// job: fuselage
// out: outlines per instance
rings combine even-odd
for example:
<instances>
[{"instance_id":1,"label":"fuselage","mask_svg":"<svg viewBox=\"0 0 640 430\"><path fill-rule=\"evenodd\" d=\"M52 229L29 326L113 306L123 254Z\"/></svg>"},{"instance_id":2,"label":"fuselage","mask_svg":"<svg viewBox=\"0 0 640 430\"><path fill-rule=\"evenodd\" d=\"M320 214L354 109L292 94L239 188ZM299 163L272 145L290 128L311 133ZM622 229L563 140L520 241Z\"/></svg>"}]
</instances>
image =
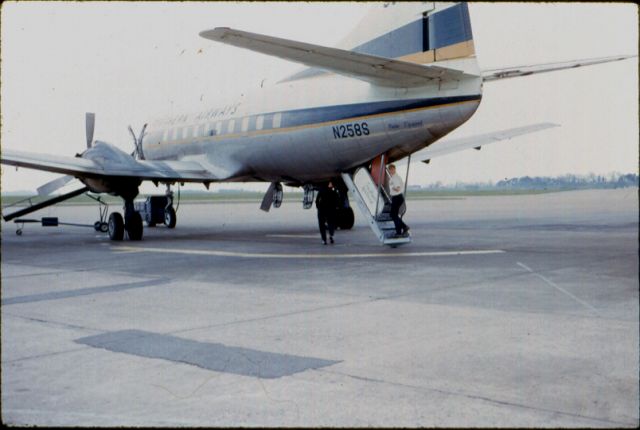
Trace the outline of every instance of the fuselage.
<instances>
[{"instance_id":1,"label":"fuselage","mask_svg":"<svg viewBox=\"0 0 640 430\"><path fill-rule=\"evenodd\" d=\"M332 73L290 82L283 82L247 95L237 102L205 111L164 118L150 122L143 146L145 157L151 160L195 160L214 163L220 159L240 166L232 181L280 181L293 184L322 181L367 162L385 152L390 161L400 159L427 146L458 127L470 118L479 106L482 91L480 78L465 79L450 88L443 88L438 83L416 89L383 88Z\"/></svg>"}]
</instances>

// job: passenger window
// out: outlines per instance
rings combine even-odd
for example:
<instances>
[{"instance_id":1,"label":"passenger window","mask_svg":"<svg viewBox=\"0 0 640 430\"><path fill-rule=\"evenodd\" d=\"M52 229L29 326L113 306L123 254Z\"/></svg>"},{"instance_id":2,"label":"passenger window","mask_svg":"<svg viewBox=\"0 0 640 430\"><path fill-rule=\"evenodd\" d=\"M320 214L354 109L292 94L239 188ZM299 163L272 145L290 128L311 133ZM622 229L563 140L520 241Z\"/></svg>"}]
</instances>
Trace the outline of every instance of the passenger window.
<instances>
[{"instance_id":1,"label":"passenger window","mask_svg":"<svg viewBox=\"0 0 640 430\"><path fill-rule=\"evenodd\" d=\"M219 135L220 134L222 133L222 123L223 122L219 121L215 124L215 134Z\"/></svg>"},{"instance_id":2,"label":"passenger window","mask_svg":"<svg viewBox=\"0 0 640 430\"><path fill-rule=\"evenodd\" d=\"M276 113L273 118L273 128L280 128L281 124L281 118L282 114L280 113Z\"/></svg>"},{"instance_id":3,"label":"passenger window","mask_svg":"<svg viewBox=\"0 0 640 430\"><path fill-rule=\"evenodd\" d=\"M249 117L246 117L242 119L242 121L241 128L242 132L246 132L248 130L249 122Z\"/></svg>"},{"instance_id":4,"label":"passenger window","mask_svg":"<svg viewBox=\"0 0 640 430\"><path fill-rule=\"evenodd\" d=\"M265 116L261 115L257 117L256 124L256 129L258 130L262 130L264 125L264 117Z\"/></svg>"},{"instance_id":5,"label":"passenger window","mask_svg":"<svg viewBox=\"0 0 640 430\"><path fill-rule=\"evenodd\" d=\"M235 124L235 120L234 119L230 119L228 125L228 133L233 133L234 131Z\"/></svg>"}]
</instances>

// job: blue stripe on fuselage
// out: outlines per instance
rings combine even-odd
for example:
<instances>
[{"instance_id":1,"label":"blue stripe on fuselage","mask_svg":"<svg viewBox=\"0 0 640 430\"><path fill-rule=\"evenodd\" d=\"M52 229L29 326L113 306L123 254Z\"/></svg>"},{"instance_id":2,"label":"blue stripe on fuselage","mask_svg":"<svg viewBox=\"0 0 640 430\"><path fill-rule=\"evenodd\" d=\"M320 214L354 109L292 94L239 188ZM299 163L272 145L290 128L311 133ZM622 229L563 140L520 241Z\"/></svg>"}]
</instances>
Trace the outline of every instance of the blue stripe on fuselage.
<instances>
[{"instance_id":1,"label":"blue stripe on fuselage","mask_svg":"<svg viewBox=\"0 0 640 430\"><path fill-rule=\"evenodd\" d=\"M468 96L446 97L435 98L398 100L352 104L310 108L282 112L282 128L293 127L348 119L352 118L404 111L414 109L433 107L455 103L474 100L480 100L481 95L472 95Z\"/></svg>"}]
</instances>

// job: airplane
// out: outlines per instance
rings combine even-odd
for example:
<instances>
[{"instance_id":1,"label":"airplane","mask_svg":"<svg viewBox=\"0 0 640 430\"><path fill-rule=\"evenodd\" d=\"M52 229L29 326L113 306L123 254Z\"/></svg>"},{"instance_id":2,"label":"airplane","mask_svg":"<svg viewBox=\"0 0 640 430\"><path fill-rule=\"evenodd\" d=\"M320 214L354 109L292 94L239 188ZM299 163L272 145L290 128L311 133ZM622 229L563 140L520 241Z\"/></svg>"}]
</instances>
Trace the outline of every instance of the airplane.
<instances>
[{"instance_id":1,"label":"airplane","mask_svg":"<svg viewBox=\"0 0 640 430\"><path fill-rule=\"evenodd\" d=\"M624 55L481 71L477 61L468 7L465 2L376 3L358 25L334 48L223 27L199 32L201 38L302 64L306 67L256 94L247 93L241 101L200 111L163 117L147 122L137 136L129 126L135 148L131 154L110 143L93 139L95 114L86 114L87 149L75 157L2 149L0 160L3 164L65 174L39 188L39 194L48 195L75 178L84 184L81 188L3 216L6 222L31 212L87 192L120 196L124 203L124 216L118 212L102 213L94 229L108 233L112 241L143 239L143 218L150 226L160 221L172 229L177 224L171 185L200 182L208 189L213 182L270 182L260 207L266 211L282 203L282 184L304 188L303 208L311 208L315 191L330 181L337 184L341 202L336 222L340 228L351 229L355 221L348 191L382 244L394 246L411 242L411 236L396 237L389 219L389 198L385 191L386 165L400 160L429 162L432 158L555 127L552 123L533 124L460 139L445 137L472 117L482 101L483 83L621 60L634 56ZM167 186L164 198L149 199L144 205L135 201L143 180Z\"/></svg>"}]
</instances>

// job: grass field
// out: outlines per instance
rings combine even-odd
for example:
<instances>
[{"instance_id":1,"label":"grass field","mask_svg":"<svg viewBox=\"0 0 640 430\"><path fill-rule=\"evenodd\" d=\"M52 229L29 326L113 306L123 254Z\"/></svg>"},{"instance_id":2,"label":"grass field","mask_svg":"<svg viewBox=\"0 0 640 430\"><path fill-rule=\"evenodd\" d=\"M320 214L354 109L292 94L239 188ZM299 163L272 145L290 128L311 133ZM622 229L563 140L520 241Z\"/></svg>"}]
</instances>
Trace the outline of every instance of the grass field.
<instances>
[{"instance_id":1,"label":"grass field","mask_svg":"<svg viewBox=\"0 0 640 430\"><path fill-rule=\"evenodd\" d=\"M477 190L473 191L463 190L410 190L407 194L408 200L434 199L454 199L472 196L491 196L533 194L538 194L552 192L566 191L570 189L552 190ZM261 192L238 191L221 193L211 192L196 192L180 193L180 204L209 203L260 202L263 196ZM94 200L83 194L59 204L70 205L81 205L96 204ZM30 196L10 195L0 195L2 207L9 206L28 198ZM302 192L284 192L284 202L297 202L302 201ZM122 200L118 197L107 195L101 195L101 200L109 204L121 204ZM31 198L31 204L35 204L45 199L40 197ZM137 200L143 200L147 195L140 195ZM177 192L175 196L176 202L178 198ZM26 203L19 206L28 205Z\"/></svg>"}]
</instances>

